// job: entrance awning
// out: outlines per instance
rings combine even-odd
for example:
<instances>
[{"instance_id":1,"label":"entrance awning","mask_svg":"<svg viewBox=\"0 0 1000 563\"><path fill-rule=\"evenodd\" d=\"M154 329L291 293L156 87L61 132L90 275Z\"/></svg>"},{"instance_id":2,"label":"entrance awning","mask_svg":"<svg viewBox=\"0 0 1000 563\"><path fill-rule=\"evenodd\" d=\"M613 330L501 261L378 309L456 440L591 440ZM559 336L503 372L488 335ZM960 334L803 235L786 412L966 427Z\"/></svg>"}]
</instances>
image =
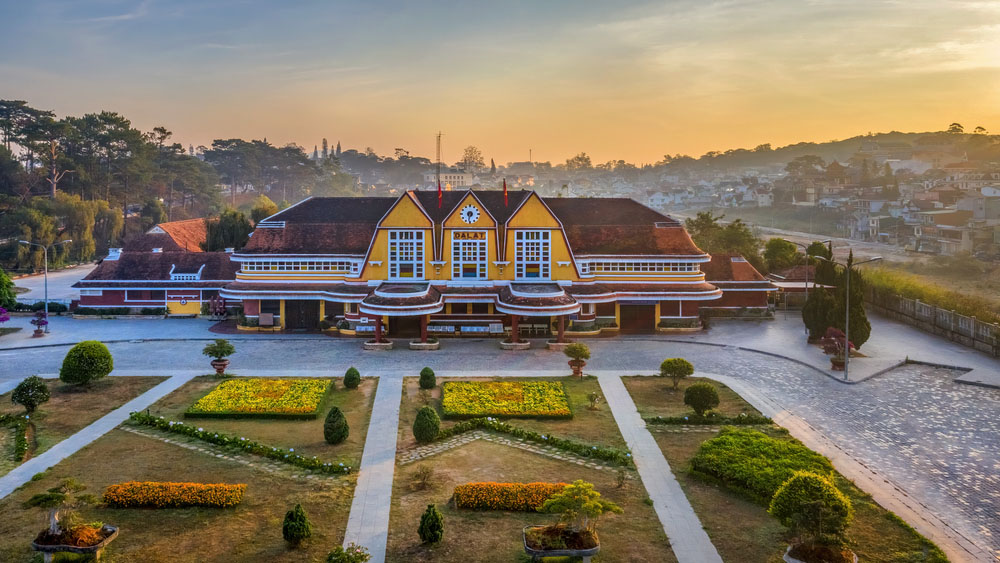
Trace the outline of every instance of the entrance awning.
<instances>
[{"instance_id":1,"label":"entrance awning","mask_svg":"<svg viewBox=\"0 0 1000 563\"><path fill-rule=\"evenodd\" d=\"M380 285L369 295L362 300L359 306L359 312L370 315L401 316L411 316L437 313L444 309L440 293L437 289L426 282L401 283L387 282Z\"/></svg>"},{"instance_id":2,"label":"entrance awning","mask_svg":"<svg viewBox=\"0 0 1000 563\"><path fill-rule=\"evenodd\" d=\"M499 289L496 309L504 313L525 316L537 316L566 315L580 312L580 304L571 296L566 293L560 285L553 283L513 283L508 286L504 286Z\"/></svg>"}]
</instances>

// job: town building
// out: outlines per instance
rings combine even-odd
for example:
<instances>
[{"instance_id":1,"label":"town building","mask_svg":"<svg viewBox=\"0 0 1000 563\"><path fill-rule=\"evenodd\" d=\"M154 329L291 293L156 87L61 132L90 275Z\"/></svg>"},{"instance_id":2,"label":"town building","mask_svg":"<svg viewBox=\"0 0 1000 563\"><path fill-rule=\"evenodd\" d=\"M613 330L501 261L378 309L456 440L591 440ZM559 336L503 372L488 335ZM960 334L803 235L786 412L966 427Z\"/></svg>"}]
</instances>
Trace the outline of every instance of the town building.
<instances>
[{"instance_id":1,"label":"town building","mask_svg":"<svg viewBox=\"0 0 1000 563\"><path fill-rule=\"evenodd\" d=\"M245 247L230 256L239 266L235 280L220 290L224 298L242 301L248 324L272 324L286 330L339 326L345 331L425 338L429 335L472 335L597 333L603 329L625 332L650 332L663 327L698 327L700 308L723 298L723 289L706 280L702 267L713 259L694 244L681 223L627 198L543 198L533 191L409 191L398 197L308 198L260 222ZM767 284L758 273L752 281L729 275L733 282L754 282L765 301L750 306L766 306ZM728 256L730 270L753 268Z\"/></svg>"}]
</instances>

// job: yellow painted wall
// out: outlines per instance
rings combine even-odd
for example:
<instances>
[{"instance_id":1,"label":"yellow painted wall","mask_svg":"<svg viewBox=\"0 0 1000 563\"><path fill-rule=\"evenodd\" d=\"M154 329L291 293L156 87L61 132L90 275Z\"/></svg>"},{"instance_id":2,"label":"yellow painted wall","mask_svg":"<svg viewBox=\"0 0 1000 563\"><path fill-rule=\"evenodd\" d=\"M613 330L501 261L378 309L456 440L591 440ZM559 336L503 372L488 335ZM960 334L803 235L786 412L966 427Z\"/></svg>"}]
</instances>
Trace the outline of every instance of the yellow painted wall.
<instances>
[{"instance_id":1,"label":"yellow painted wall","mask_svg":"<svg viewBox=\"0 0 1000 563\"><path fill-rule=\"evenodd\" d=\"M476 198L469 194L463 200L456 208L451 215L446 218L443 224L445 228L482 228L495 227L496 224ZM480 218L474 223L466 223L461 219L460 210L469 205L474 205L480 212Z\"/></svg>"},{"instance_id":2,"label":"yellow painted wall","mask_svg":"<svg viewBox=\"0 0 1000 563\"><path fill-rule=\"evenodd\" d=\"M568 244L565 239L561 230L555 229L550 231L550 280L580 280L572 261ZM504 270L504 276L498 279L514 280L516 272L515 231L509 228L506 234L506 256L504 260L511 262ZM559 262L570 263L560 267Z\"/></svg>"},{"instance_id":3,"label":"yellow painted wall","mask_svg":"<svg viewBox=\"0 0 1000 563\"><path fill-rule=\"evenodd\" d=\"M548 211L537 194L532 193L525 202L518 210L516 214L508 221L507 225L509 229L523 228L560 228L558 220Z\"/></svg>"},{"instance_id":4,"label":"yellow painted wall","mask_svg":"<svg viewBox=\"0 0 1000 563\"><path fill-rule=\"evenodd\" d=\"M392 228L429 228L433 225L410 195L404 195L394 206L383 220L379 227Z\"/></svg>"},{"instance_id":5,"label":"yellow painted wall","mask_svg":"<svg viewBox=\"0 0 1000 563\"><path fill-rule=\"evenodd\" d=\"M389 274L388 251L389 229L424 230L424 279L433 279L435 269L429 264L433 257L433 239L432 224L410 196L404 195L384 219L376 233L374 242L364 265L361 277L366 280L386 280ZM370 265L372 261L381 262L378 266Z\"/></svg>"},{"instance_id":6,"label":"yellow painted wall","mask_svg":"<svg viewBox=\"0 0 1000 563\"><path fill-rule=\"evenodd\" d=\"M167 301L167 307L169 310L169 314L176 315L196 315L201 313L201 301L195 300L188 300L186 304L182 304L178 301Z\"/></svg>"}]
</instances>

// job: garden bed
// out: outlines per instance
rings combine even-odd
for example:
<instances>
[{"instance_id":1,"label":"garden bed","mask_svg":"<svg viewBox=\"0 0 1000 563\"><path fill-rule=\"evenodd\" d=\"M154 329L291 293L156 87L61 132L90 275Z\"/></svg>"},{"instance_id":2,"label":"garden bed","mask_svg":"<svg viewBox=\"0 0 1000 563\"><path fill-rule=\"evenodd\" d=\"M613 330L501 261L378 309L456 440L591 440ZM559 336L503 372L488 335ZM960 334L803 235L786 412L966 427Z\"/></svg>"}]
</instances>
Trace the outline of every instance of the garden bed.
<instances>
[{"instance_id":1,"label":"garden bed","mask_svg":"<svg viewBox=\"0 0 1000 563\"><path fill-rule=\"evenodd\" d=\"M719 479L694 472L691 463L703 442L715 437L715 433L687 431L665 432L654 431L653 435L711 540L725 561L756 561L779 562L789 543L789 533L776 519L768 514L764 504L750 492L739 492ZM946 561L942 553L929 541L888 511L876 504L871 497L834 471L834 483L852 502L856 516L847 531L853 549L862 561L926 561L940 563ZM641 413L645 415L680 416L691 410L683 402L683 393L669 391L669 380L650 377L625 377L624 381ZM718 411L729 416L757 412L732 390L716 382L712 382L718 389L721 401ZM772 424L754 427L774 440L798 445L786 431ZM682 389L700 379L692 378L681 383Z\"/></svg>"},{"instance_id":2,"label":"garden bed","mask_svg":"<svg viewBox=\"0 0 1000 563\"><path fill-rule=\"evenodd\" d=\"M183 415L190 418L270 418L309 419L316 418L320 413L320 407L331 386L331 379L284 379L236 378L224 381L207 394L196 401Z\"/></svg>"},{"instance_id":3,"label":"garden bed","mask_svg":"<svg viewBox=\"0 0 1000 563\"><path fill-rule=\"evenodd\" d=\"M558 381L448 381L442 384L442 410L446 418L471 418L489 416L508 418L571 418L573 414L563 384Z\"/></svg>"}]
</instances>

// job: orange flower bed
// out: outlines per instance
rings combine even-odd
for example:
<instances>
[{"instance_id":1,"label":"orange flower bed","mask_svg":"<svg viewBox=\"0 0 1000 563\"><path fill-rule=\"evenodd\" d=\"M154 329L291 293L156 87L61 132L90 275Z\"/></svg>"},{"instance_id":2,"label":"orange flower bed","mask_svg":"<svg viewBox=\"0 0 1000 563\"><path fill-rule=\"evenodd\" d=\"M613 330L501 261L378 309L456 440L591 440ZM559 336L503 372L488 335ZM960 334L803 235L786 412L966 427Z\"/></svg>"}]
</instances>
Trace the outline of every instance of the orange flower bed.
<instances>
[{"instance_id":1,"label":"orange flower bed","mask_svg":"<svg viewBox=\"0 0 1000 563\"><path fill-rule=\"evenodd\" d=\"M212 484L132 481L108 486L104 494L104 502L113 507L120 508L146 507L159 508L174 508L196 506L228 508L240 504L246 488L246 484Z\"/></svg>"},{"instance_id":2,"label":"orange flower bed","mask_svg":"<svg viewBox=\"0 0 1000 563\"><path fill-rule=\"evenodd\" d=\"M455 507L480 510L534 511L553 495L561 492L566 485L565 483L546 483L542 482L524 483L475 482L457 486L454 490Z\"/></svg>"}]
</instances>

